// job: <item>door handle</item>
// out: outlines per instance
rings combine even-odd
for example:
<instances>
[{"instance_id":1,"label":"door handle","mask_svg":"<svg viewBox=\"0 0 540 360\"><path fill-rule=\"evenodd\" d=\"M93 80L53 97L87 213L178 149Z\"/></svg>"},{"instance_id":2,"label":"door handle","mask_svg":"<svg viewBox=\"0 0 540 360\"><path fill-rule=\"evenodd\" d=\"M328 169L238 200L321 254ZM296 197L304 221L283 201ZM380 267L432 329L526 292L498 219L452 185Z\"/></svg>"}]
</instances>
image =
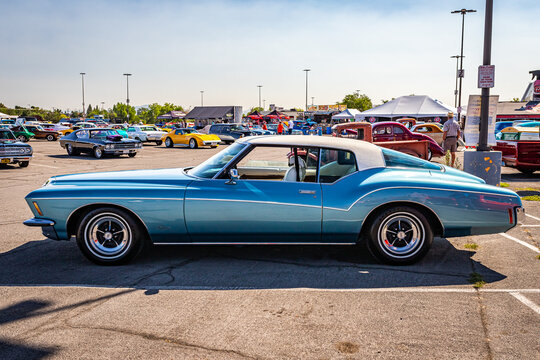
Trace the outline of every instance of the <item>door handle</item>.
<instances>
[{"instance_id":1,"label":"door handle","mask_svg":"<svg viewBox=\"0 0 540 360\"><path fill-rule=\"evenodd\" d=\"M302 194L314 194L317 192L313 190L299 190L299 193Z\"/></svg>"}]
</instances>

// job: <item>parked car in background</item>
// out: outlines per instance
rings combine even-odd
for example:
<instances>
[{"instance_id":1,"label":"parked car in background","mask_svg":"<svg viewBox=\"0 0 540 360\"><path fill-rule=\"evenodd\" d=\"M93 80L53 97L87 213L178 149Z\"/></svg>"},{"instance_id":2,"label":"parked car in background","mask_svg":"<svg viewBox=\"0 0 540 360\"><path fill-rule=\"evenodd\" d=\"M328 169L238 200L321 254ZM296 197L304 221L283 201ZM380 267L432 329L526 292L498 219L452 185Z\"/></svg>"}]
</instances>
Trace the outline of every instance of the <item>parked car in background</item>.
<instances>
[{"instance_id":1,"label":"parked car in background","mask_svg":"<svg viewBox=\"0 0 540 360\"><path fill-rule=\"evenodd\" d=\"M373 124L373 142L392 141L421 140L428 140L430 144L429 143L428 161L433 157L439 157L444 155L444 150L437 143L434 139L426 135L412 132L402 124L395 122L379 122Z\"/></svg>"},{"instance_id":2,"label":"parked car in background","mask_svg":"<svg viewBox=\"0 0 540 360\"><path fill-rule=\"evenodd\" d=\"M418 133L426 135L430 137L437 142L438 145L443 146L443 136L444 132L440 127L432 123L423 123L417 124L412 126L411 131L413 133Z\"/></svg>"},{"instance_id":3,"label":"parked car in background","mask_svg":"<svg viewBox=\"0 0 540 360\"><path fill-rule=\"evenodd\" d=\"M29 145L22 142L18 141L11 130L3 128L0 128L0 164L4 165L13 163L17 164L21 167L27 167L32 157L32 147Z\"/></svg>"},{"instance_id":4,"label":"parked car in background","mask_svg":"<svg viewBox=\"0 0 540 360\"><path fill-rule=\"evenodd\" d=\"M540 169L540 131L538 127L524 127L516 126L504 128L501 132L501 137L493 148L494 150L502 152L502 159L505 167L506 166L515 168L521 172L527 174L531 174Z\"/></svg>"},{"instance_id":5,"label":"parked car in background","mask_svg":"<svg viewBox=\"0 0 540 360\"><path fill-rule=\"evenodd\" d=\"M187 147L193 149L204 146L209 146L213 148L217 147L222 140L216 135L209 134L205 134L201 133L194 129L186 128L179 128L169 132L164 135L161 140L165 142L166 147L172 148L176 145Z\"/></svg>"},{"instance_id":6,"label":"parked car in background","mask_svg":"<svg viewBox=\"0 0 540 360\"><path fill-rule=\"evenodd\" d=\"M127 155L133 158L142 147L141 141L130 139L125 139L113 129L107 128L89 128L77 130L72 133L61 138L60 143L61 147L66 149L69 156L78 155L81 153L87 153L92 154L95 158L99 159L106 155Z\"/></svg>"},{"instance_id":7,"label":"parked car in background","mask_svg":"<svg viewBox=\"0 0 540 360\"><path fill-rule=\"evenodd\" d=\"M97 127L94 123L86 122L78 122L70 128L63 130L62 130L59 132L65 136L73 132L74 131L81 129L86 129L97 128Z\"/></svg>"},{"instance_id":8,"label":"parked car in background","mask_svg":"<svg viewBox=\"0 0 540 360\"><path fill-rule=\"evenodd\" d=\"M381 261L392 264L409 264L421 260L429 250L434 237L456 237L504 232L516 226L523 215L521 198L511 190L488 185L481 179L455 169L423 160L358 140L317 136L268 136L243 138L194 168L122 171L53 176L40 188L29 193L25 199L35 217L24 222L27 226L41 226L44 236L57 240L67 240L75 236L79 249L90 260L98 264L115 265L128 262L136 256L147 242L157 245L192 244L282 244L353 245L363 242Z\"/></svg>"},{"instance_id":9,"label":"parked car in background","mask_svg":"<svg viewBox=\"0 0 540 360\"><path fill-rule=\"evenodd\" d=\"M130 139L134 139L143 142L155 142L157 146L162 144L162 137L167 134L167 132L158 130L155 126L149 125L131 125L127 128L127 132Z\"/></svg>"},{"instance_id":10,"label":"parked car in background","mask_svg":"<svg viewBox=\"0 0 540 360\"><path fill-rule=\"evenodd\" d=\"M128 126L121 124L113 124L115 125L111 125L110 128L115 129L123 138L127 138L129 137L127 131Z\"/></svg>"},{"instance_id":11,"label":"parked car in background","mask_svg":"<svg viewBox=\"0 0 540 360\"><path fill-rule=\"evenodd\" d=\"M28 131L24 125L13 125L9 126L9 128L14 134L17 139L22 142L27 142L32 138L34 137L34 133Z\"/></svg>"},{"instance_id":12,"label":"parked car in background","mask_svg":"<svg viewBox=\"0 0 540 360\"><path fill-rule=\"evenodd\" d=\"M35 138L38 139L45 139L49 141L56 141L61 135L61 133L57 131L51 130L45 130L42 126L38 125L24 125L25 128L29 131L33 133Z\"/></svg>"},{"instance_id":13,"label":"parked car in background","mask_svg":"<svg viewBox=\"0 0 540 360\"><path fill-rule=\"evenodd\" d=\"M40 124L45 130L61 132L59 131L64 130L71 128L67 125L63 125L62 123L42 123Z\"/></svg>"},{"instance_id":14,"label":"parked car in background","mask_svg":"<svg viewBox=\"0 0 540 360\"><path fill-rule=\"evenodd\" d=\"M251 131L243 124L235 123L226 123L224 124L215 124L211 125L208 129L208 134L212 134L216 135L226 144L232 143L238 139L243 137L252 135Z\"/></svg>"}]
</instances>

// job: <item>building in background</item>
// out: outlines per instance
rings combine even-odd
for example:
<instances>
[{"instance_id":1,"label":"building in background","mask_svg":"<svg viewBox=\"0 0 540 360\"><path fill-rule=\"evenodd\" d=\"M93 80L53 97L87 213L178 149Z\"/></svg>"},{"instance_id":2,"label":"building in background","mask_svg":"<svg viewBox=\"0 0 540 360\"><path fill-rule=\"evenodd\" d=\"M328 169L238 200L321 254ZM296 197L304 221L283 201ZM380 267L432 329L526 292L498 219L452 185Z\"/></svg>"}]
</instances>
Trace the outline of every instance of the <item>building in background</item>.
<instances>
[{"instance_id":1,"label":"building in background","mask_svg":"<svg viewBox=\"0 0 540 360\"><path fill-rule=\"evenodd\" d=\"M242 120L242 106L196 106L183 118L195 121L195 126L199 127L215 123L240 123Z\"/></svg>"}]
</instances>

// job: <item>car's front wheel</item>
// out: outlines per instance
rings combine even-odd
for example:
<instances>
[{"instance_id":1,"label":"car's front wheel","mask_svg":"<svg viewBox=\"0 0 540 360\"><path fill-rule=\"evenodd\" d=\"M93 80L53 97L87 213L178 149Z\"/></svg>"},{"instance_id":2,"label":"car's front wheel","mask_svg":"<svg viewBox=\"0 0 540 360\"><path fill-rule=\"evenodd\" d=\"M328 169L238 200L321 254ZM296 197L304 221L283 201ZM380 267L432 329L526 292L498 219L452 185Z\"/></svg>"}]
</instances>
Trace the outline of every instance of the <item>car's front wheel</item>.
<instances>
[{"instance_id":1,"label":"car's front wheel","mask_svg":"<svg viewBox=\"0 0 540 360\"><path fill-rule=\"evenodd\" d=\"M29 165L29 161L21 161L23 162L19 162L19 166L25 168L23 167L28 167Z\"/></svg>"},{"instance_id":2,"label":"car's front wheel","mask_svg":"<svg viewBox=\"0 0 540 360\"><path fill-rule=\"evenodd\" d=\"M138 154L136 152L132 152L127 155L130 157L134 157Z\"/></svg>"},{"instance_id":3,"label":"car's front wheel","mask_svg":"<svg viewBox=\"0 0 540 360\"><path fill-rule=\"evenodd\" d=\"M94 263L102 265L120 265L128 262L139 253L142 248L144 241L144 232L140 225L125 211L114 208L105 207L90 211L84 216L77 229L77 244L84 256Z\"/></svg>"},{"instance_id":4,"label":"car's front wheel","mask_svg":"<svg viewBox=\"0 0 540 360\"><path fill-rule=\"evenodd\" d=\"M174 144L171 138L169 137L167 137L165 141L165 146L169 148L171 148L175 145Z\"/></svg>"},{"instance_id":5,"label":"car's front wheel","mask_svg":"<svg viewBox=\"0 0 540 360\"><path fill-rule=\"evenodd\" d=\"M370 226L367 240L369 249L377 258L386 263L400 265L411 264L423 258L431 246L433 239L433 232L426 217L421 212L414 208L406 206L399 206L382 211L375 217Z\"/></svg>"},{"instance_id":6,"label":"car's front wheel","mask_svg":"<svg viewBox=\"0 0 540 360\"><path fill-rule=\"evenodd\" d=\"M99 146L95 146L93 150L93 156L97 159L101 159L103 156L103 151Z\"/></svg>"},{"instance_id":7,"label":"car's front wheel","mask_svg":"<svg viewBox=\"0 0 540 360\"><path fill-rule=\"evenodd\" d=\"M162 145L163 141L162 140L158 140L157 142L156 140L156 145L158 146Z\"/></svg>"},{"instance_id":8,"label":"car's front wheel","mask_svg":"<svg viewBox=\"0 0 540 360\"><path fill-rule=\"evenodd\" d=\"M51 134L48 134L46 137L47 140L49 141L53 141L55 140L55 136Z\"/></svg>"}]
</instances>

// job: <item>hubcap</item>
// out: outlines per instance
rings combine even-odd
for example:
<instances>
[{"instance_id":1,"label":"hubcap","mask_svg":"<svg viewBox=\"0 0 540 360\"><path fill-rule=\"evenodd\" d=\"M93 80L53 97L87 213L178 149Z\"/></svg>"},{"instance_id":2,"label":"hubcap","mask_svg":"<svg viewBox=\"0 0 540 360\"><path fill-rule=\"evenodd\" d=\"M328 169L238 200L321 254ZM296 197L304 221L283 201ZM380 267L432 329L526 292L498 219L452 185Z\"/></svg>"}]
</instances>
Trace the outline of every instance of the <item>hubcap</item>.
<instances>
[{"instance_id":1,"label":"hubcap","mask_svg":"<svg viewBox=\"0 0 540 360\"><path fill-rule=\"evenodd\" d=\"M84 232L87 248L96 256L105 259L114 259L123 255L127 250L131 242L132 236L129 226L123 218L115 214L109 213L97 215L88 222Z\"/></svg>"},{"instance_id":2,"label":"hubcap","mask_svg":"<svg viewBox=\"0 0 540 360\"><path fill-rule=\"evenodd\" d=\"M395 213L390 215L384 220L379 228L378 235L378 241L382 250L388 255L397 258L404 258L412 256L419 251L424 241L425 235L425 231L421 221L415 216L409 213Z\"/></svg>"}]
</instances>

